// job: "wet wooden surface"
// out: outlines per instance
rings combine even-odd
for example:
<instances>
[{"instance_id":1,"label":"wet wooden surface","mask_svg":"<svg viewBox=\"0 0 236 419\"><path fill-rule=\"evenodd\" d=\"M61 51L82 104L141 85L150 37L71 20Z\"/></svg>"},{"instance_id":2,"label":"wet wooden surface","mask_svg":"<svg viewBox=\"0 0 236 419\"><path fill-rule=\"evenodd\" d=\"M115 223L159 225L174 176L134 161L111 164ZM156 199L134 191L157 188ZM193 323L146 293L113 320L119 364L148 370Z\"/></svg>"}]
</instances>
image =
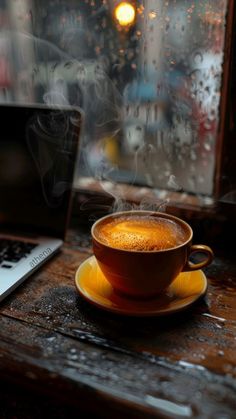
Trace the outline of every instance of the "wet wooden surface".
<instances>
[{"instance_id":1,"label":"wet wooden surface","mask_svg":"<svg viewBox=\"0 0 236 419\"><path fill-rule=\"evenodd\" d=\"M207 295L183 312L166 317L156 318L129 318L108 313L94 307L78 295L74 285L75 272L81 262L92 254L88 229L78 228L70 231L62 251L31 277L0 305L0 374L1 380L0 419L42 417L47 412L51 418L85 417L89 411L96 417L118 418L122 415L126 418L204 418L225 419L236 418L236 266L233 258L226 252L217 252L213 264L205 270L208 280Z\"/></svg>"}]
</instances>

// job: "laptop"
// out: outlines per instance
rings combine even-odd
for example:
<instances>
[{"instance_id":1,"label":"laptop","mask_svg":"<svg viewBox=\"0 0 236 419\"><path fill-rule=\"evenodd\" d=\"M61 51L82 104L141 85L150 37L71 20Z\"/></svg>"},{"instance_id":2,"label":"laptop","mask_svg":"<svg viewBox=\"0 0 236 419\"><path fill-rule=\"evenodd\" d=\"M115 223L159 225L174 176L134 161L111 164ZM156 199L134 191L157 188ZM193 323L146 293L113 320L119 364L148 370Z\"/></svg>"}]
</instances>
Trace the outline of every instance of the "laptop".
<instances>
[{"instance_id":1,"label":"laptop","mask_svg":"<svg viewBox=\"0 0 236 419\"><path fill-rule=\"evenodd\" d=\"M74 170L78 152L78 142L81 124L81 115L79 110L69 107L58 107L39 105L0 105L0 265L0 301L10 293L59 250L63 243L69 218Z\"/></svg>"}]
</instances>

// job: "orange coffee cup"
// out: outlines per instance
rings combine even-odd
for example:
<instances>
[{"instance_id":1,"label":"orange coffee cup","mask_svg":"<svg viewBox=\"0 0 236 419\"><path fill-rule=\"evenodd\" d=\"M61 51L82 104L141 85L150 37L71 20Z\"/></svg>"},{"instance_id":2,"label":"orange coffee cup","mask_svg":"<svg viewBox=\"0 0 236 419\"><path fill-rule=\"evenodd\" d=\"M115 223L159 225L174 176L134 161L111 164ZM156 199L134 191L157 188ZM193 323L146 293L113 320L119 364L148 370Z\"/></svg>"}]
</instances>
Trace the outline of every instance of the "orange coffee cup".
<instances>
[{"instance_id":1,"label":"orange coffee cup","mask_svg":"<svg viewBox=\"0 0 236 419\"><path fill-rule=\"evenodd\" d=\"M147 298L154 296L160 293L170 285L180 272L198 270L210 264L213 258L213 252L210 247L200 244L192 245L193 232L189 224L179 218L165 213L146 211L125 211L105 216L94 223L91 230L94 254L101 270L116 292L124 294L130 297ZM197 252L202 252L206 257L199 263L190 262L190 256Z\"/></svg>"}]
</instances>

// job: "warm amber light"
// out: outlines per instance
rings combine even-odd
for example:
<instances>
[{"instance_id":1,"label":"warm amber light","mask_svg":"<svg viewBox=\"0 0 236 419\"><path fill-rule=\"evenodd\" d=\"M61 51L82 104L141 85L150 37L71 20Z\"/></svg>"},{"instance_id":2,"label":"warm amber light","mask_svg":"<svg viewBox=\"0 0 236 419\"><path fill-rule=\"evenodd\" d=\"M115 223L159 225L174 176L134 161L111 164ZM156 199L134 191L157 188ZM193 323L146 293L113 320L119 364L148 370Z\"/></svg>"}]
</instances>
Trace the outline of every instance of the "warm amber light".
<instances>
[{"instance_id":1,"label":"warm amber light","mask_svg":"<svg viewBox=\"0 0 236 419\"><path fill-rule=\"evenodd\" d=\"M133 5L127 2L121 2L115 9L114 13L116 18L121 26L126 26L130 25L134 22L135 18L135 9Z\"/></svg>"}]
</instances>

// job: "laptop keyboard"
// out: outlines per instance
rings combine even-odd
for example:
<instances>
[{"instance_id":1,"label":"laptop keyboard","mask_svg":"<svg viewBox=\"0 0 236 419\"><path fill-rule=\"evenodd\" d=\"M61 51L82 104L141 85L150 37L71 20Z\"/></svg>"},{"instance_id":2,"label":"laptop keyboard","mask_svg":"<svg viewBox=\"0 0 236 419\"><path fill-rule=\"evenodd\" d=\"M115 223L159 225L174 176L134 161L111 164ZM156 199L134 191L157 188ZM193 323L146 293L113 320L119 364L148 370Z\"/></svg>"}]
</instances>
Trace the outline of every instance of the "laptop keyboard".
<instances>
[{"instance_id":1,"label":"laptop keyboard","mask_svg":"<svg viewBox=\"0 0 236 419\"><path fill-rule=\"evenodd\" d=\"M24 258L28 256L31 252L38 244L26 242L25 241L13 240L4 238L0 238L0 268L10 269L14 267L16 263L17 263Z\"/></svg>"}]
</instances>

